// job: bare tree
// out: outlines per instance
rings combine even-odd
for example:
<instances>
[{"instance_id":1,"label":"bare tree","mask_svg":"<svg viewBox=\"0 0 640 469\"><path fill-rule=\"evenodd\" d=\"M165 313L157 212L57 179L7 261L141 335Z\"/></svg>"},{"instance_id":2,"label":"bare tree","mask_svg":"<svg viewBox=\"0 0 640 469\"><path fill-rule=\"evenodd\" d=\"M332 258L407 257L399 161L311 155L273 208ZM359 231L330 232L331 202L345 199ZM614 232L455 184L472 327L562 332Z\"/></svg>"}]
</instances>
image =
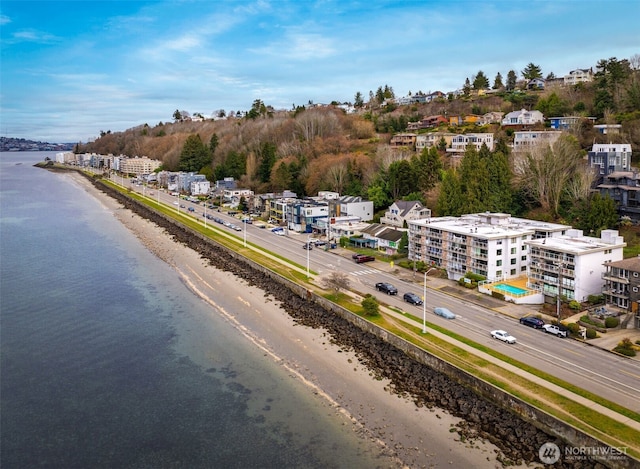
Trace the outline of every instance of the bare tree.
<instances>
[{"instance_id":1,"label":"bare tree","mask_svg":"<svg viewBox=\"0 0 640 469\"><path fill-rule=\"evenodd\" d=\"M347 274L341 272L333 271L324 279L323 283L323 287L327 289L331 289L338 293L342 290L346 290L349 288L350 284Z\"/></svg>"},{"instance_id":2,"label":"bare tree","mask_svg":"<svg viewBox=\"0 0 640 469\"><path fill-rule=\"evenodd\" d=\"M346 181L348 176L346 166L343 162L330 167L327 176L327 180L330 185L335 192L342 193Z\"/></svg>"},{"instance_id":3,"label":"bare tree","mask_svg":"<svg viewBox=\"0 0 640 469\"><path fill-rule=\"evenodd\" d=\"M568 185L583 163L578 144L575 138L564 134L551 146L547 144L537 145L528 153L514 162L514 171L519 182L531 195L537 199L542 208L553 215L557 215L561 197Z\"/></svg>"}]
</instances>

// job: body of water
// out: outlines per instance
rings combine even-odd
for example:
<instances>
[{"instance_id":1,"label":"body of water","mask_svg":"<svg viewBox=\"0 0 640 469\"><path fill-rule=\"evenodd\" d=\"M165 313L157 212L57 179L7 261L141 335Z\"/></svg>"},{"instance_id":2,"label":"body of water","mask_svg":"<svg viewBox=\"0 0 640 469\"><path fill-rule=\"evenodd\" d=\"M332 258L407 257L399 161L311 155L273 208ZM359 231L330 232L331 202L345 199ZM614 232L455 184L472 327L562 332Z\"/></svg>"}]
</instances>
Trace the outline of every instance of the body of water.
<instances>
[{"instance_id":1,"label":"body of water","mask_svg":"<svg viewBox=\"0 0 640 469\"><path fill-rule=\"evenodd\" d=\"M31 166L54 153L32 153L1 153L0 158L0 372L0 459L2 469L44 467L59 468L274 468L389 467L390 463L373 444L358 437L342 417L327 410L327 405L247 340L181 283L173 270L150 252L98 202L69 177ZM206 329L207 333L190 335L188 347L177 347L182 338L179 330ZM209 363L198 363L180 351L192 349L209 358Z\"/></svg>"}]
</instances>

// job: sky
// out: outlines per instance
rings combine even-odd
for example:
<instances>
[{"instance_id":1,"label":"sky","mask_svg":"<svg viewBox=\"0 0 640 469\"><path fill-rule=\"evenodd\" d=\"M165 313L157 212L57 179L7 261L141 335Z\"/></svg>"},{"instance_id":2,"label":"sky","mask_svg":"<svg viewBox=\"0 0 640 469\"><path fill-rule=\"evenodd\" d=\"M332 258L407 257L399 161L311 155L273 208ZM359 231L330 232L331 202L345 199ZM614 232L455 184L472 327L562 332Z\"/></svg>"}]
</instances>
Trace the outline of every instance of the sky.
<instances>
[{"instance_id":1,"label":"sky","mask_svg":"<svg viewBox=\"0 0 640 469\"><path fill-rule=\"evenodd\" d=\"M640 52L640 0L512 0L506 1L424 0L402 1L366 0L179 0L157 1L132 0L0 1L0 135L56 143L86 142L99 136L101 131L119 132L140 125L171 121L176 109L210 116L216 111L248 111L256 99L279 110L310 103L353 102L358 91L368 100L369 92L388 85L398 98L415 92L454 91L482 70L492 84L497 72L505 79L510 69L519 74L530 62L541 67L543 75L563 76L574 69L594 67L600 59L628 59Z\"/></svg>"}]
</instances>

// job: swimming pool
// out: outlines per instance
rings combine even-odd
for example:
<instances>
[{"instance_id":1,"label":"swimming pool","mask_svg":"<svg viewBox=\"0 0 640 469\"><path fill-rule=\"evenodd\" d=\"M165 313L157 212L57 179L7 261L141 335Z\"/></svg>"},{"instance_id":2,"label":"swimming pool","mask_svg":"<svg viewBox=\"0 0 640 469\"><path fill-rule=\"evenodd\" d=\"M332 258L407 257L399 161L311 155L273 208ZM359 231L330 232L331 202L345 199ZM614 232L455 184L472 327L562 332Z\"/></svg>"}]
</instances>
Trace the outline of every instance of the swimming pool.
<instances>
[{"instance_id":1,"label":"swimming pool","mask_svg":"<svg viewBox=\"0 0 640 469\"><path fill-rule=\"evenodd\" d=\"M509 294L514 295L512 296L524 295L528 293L528 290L513 286L513 285L506 284L503 283L501 284L492 285L494 289L502 291Z\"/></svg>"}]
</instances>

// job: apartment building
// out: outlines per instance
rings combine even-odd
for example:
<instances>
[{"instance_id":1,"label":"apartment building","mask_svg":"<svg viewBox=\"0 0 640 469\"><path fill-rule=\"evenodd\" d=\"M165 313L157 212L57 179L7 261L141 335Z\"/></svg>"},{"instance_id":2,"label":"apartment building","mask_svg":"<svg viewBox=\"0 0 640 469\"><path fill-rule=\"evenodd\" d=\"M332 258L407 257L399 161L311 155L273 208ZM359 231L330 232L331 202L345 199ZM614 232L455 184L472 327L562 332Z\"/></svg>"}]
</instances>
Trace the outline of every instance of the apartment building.
<instances>
[{"instance_id":1,"label":"apartment building","mask_svg":"<svg viewBox=\"0 0 640 469\"><path fill-rule=\"evenodd\" d=\"M562 131L515 131L514 135L513 152L523 152L530 151L534 146L541 145L553 145L559 138L562 134Z\"/></svg>"},{"instance_id":2,"label":"apartment building","mask_svg":"<svg viewBox=\"0 0 640 469\"><path fill-rule=\"evenodd\" d=\"M528 249L526 242L530 240L560 236L568 230L569 226L512 217L508 214L486 212L455 217L442 217L408 221L409 231L409 259L424 262L446 270L449 279L458 280L468 272L481 275L492 281L519 277L527 274L528 260Z\"/></svg>"},{"instance_id":3,"label":"apartment building","mask_svg":"<svg viewBox=\"0 0 640 469\"><path fill-rule=\"evenodd\" d=\"M491 152L494 148L494 133L470 133L468 134L462 134L456 135L452 138L451 143L446 149L447 153L457 154L461 156L464 154L468 145L472 145L479 151L483 144L485 144Z\"/></svg>"},{"instance_id":4,"label":"apartment building","mask_svg":"<svg viewBox=\"0 0 640 469\"><path fill-rule=\"evenodd\" d=\"M605 301L608 305L612 305L620 309L640 314L640 257L636 257L604 263L606 271L603 274L603 279L605 284L602 292L605 296Z\"/></svg>"},{"instance_id":5,"label":"apartment building","mask_svg":"<svg viewBox=\"0 0 640 469\"><path fill-rule=\"evenodd\" d=\"M631 164L632 152L630 144L594 144L591 151L588 152L588 162L590 167L594 168L599 176L606 176L615 172L627 172L631 171Z\"/></svg>"},{"instance_id":6,"label":"apartment building","mask_svg":"<svg viewBox=\"0 0 640 469\"><path fill-rule=\"evenodd\" d=\"M149 157L138 157L134 158L121 158L119 164L119 169L122 173L129 174L135 174L136 176L148 174L152 173L162 165L162 161L148 158Z\"/></svg>"},{"instance_id":7,"label":"apartment building","mask_svg":"<svg viewBox=\"0 0 640 469\"><path fill-rule=\"evenodd\" d=\"M541 293L549 299L556 299L559 293L561 297L569 301L574 300L581 302L586 301L590 295L601 295L604 286L603 273L605 263L623 260L623 248L627 245L616 230L603 230L600 238L584 236L582 230L568 229L564 235L550 238L525 240L524 245L528 247L529 260L528 287Z\"/></svg>"}]
</instances>

